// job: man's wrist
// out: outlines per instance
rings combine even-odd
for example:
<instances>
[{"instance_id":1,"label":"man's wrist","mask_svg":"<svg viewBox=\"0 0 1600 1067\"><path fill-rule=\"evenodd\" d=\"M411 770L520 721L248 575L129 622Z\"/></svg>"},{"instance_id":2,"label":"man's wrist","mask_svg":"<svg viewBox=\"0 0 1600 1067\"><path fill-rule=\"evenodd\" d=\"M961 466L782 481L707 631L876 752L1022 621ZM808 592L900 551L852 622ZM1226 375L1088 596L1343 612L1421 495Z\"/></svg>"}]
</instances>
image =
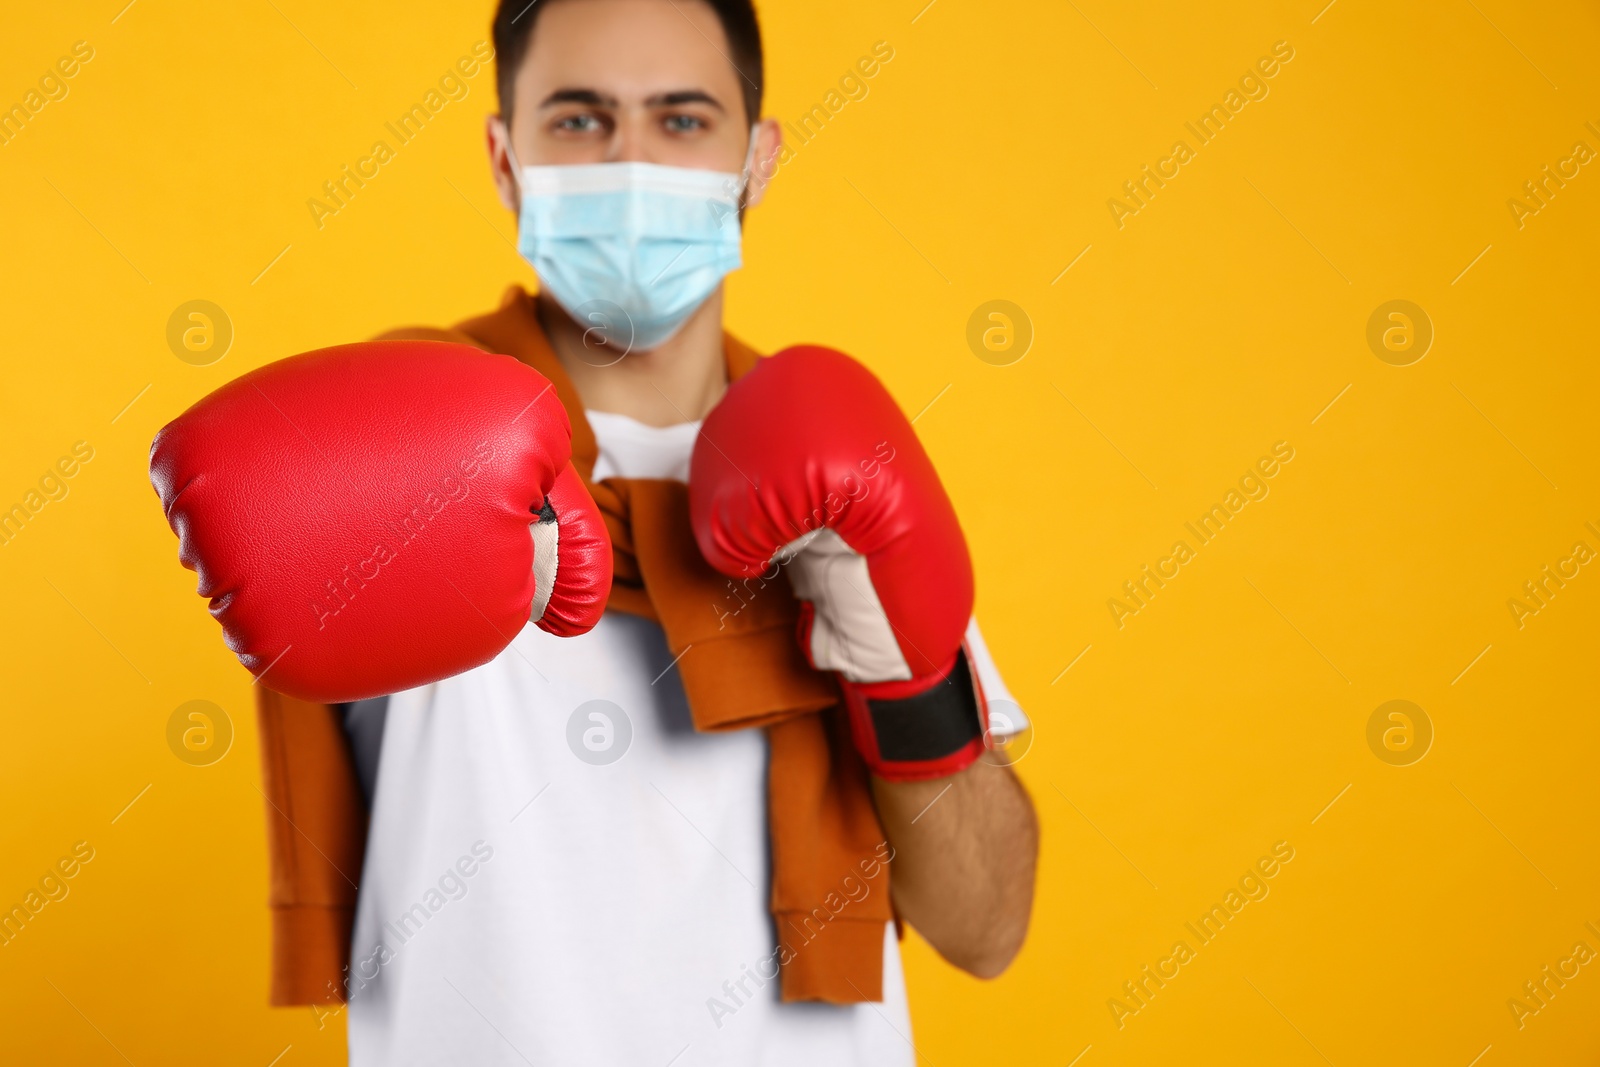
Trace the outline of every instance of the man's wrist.
<instances>
[{"instance_id":1,"label":"man's wrist","mask_svg":"<svg viewBox=\"0 0 1600 1067\"><path fill-rule=\"evenodd\" d=\"M981 687L963 646L940 671L908 680L873 683L840 682L855 744L874 775L889 781L913 781L947 777L973 764L985 750L987 712Z\"/></svg>"}]
</instances>

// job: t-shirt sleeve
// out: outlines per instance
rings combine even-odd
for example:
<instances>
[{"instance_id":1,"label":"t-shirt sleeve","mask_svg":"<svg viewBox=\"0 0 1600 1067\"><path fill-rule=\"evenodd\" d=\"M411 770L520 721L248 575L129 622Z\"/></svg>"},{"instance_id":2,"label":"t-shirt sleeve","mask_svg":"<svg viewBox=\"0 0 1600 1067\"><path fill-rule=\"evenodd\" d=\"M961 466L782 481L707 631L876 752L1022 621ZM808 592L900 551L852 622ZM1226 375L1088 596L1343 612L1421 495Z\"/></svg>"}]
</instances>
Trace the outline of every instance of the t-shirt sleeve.
<instances>
[{"instance_id":1,"label":"t-shirt sleeve","mask_svg":"<svg viewBox=\"0 0 1600 1067\"><path fill-rule=\"evenodd\" d=\"M991 734L998 739L1005 739L1027 730L1030 724L1025 713L1007 687L988 649L974 615L969 621L965 634L972 664L977 673L989 706Z\"/></svg>"}]
</instances>

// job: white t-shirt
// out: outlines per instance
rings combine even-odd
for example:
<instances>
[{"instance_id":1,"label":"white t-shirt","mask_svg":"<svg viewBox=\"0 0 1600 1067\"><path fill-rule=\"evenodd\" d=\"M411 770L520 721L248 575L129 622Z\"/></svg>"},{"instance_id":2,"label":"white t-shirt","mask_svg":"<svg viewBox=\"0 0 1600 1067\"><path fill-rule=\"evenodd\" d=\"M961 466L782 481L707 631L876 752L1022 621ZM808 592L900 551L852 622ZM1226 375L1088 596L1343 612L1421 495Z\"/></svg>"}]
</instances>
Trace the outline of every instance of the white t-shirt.
<instances>
[{"instance_id":1,"label":"white t-shirt","mask_svg":"<svg viewBox=\"0 0 1600 1067\"><path fill-rule=\"evenodd\" d=\"M389 699L353 941L348 1033L352 1067L455 1063L675 1067L806 1067L823 1064L898 1067L914 1063L904 984L893 924L886 924L883 1002L845 1006L779 1003L777 979L765 980L777 942L770 903L765 734L758 729L710 734L695 732L680 680L658 624L611 611L583 637L557 639L530 625L494 660L472 671ZM686 478L698 422L657 429L618 414L587 412L600 449L595 476ZM972 657L990 698L1010 699L978 637Z\"/></svg>"}]
</instances>

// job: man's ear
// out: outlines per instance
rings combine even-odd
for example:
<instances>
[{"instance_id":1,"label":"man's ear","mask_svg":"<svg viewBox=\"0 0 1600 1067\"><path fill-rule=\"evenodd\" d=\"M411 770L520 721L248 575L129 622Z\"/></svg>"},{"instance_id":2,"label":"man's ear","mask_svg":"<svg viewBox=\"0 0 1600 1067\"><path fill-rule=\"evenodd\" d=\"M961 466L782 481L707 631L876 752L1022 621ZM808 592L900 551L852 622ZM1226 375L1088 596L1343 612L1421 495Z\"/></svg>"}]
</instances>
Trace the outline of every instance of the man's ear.
<instances>
[{"instance_id":1,"label":"man's ear","mask_svg":"<svg viewBox=\"0 0 1600 1067\"><path fill-rule=\"evenodd\" d=\"M783 147L782 131L779 122L771 117L757 122L754 135L756 143L744 205L750 207L760 203L768 186L778 170L778 159Z\"/></svg>"},{"instance_id":2,"label":"man's ear","mask_svg":"<svg viewBox=\"0 0 1600 1067\"><path fill-rule=\"evenodd\" d=\"M514 167L508 148L509 144L509 129L500 115L492 114L486 117L485 129L487 150L492 174L502 205L515 214L520 208L517 180L519 176L513 173Z\"/></svg>"}]
</instances>

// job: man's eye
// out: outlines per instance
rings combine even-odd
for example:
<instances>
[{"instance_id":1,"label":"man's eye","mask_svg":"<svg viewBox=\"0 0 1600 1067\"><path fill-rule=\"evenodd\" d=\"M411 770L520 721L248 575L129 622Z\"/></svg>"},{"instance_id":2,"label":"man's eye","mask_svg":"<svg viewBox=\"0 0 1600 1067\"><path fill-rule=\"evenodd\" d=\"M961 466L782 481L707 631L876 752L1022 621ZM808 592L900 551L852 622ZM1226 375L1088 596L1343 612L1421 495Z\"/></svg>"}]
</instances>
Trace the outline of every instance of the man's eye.
<instances>
[{"instance_id":1,"label":"man's eye","mask_svg":"<svg viewBox=\"0 0 1600 1067\"><path fill-rule=\"evenodd\" d=\"M565 117L556 124L558 128L565 131L584 133L597 131L602 127L599 121L594 115L583 114Z\"/></svg>"},{"instance_id":2,"label":"man's eye","mask_svg":"<svg viewBox=\"0 0 1600 1067\"><path fill-rule=\"evenodd\" d=\"M665 121L665 125L668 131L674 133L684 133L693 132L705 128L706 124L701 118L693 115L671 115Z\"/></svg>"}]
</instances>

